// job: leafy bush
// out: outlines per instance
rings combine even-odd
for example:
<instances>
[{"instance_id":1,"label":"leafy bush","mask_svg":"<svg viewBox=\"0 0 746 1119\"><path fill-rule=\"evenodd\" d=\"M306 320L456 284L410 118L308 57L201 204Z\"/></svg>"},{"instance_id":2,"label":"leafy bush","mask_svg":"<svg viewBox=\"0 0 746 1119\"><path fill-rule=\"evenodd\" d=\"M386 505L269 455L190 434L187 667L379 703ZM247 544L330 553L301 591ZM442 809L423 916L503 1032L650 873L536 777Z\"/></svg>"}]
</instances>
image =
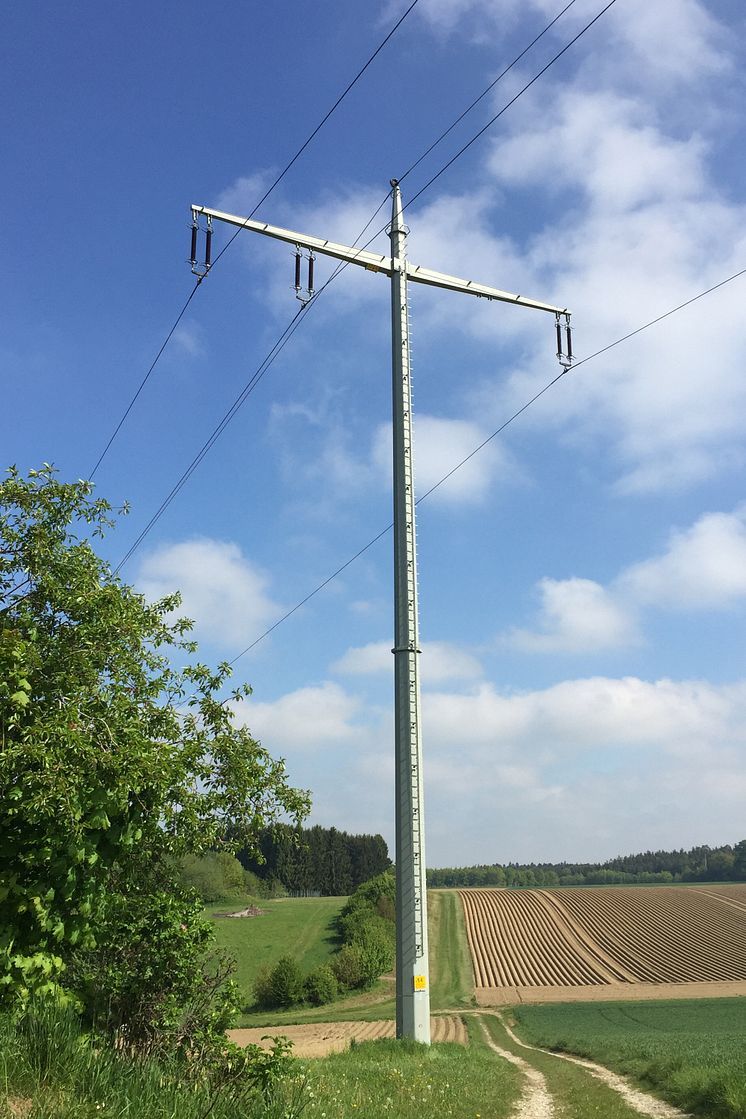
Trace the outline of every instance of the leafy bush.
<instances>
[{"instance_id":1,"label":"leafy bush","mask_svg":"<svg viewBox=\"0 0 746 1119\"><path fill-rule=\"evenodd\" d=\"M271 970L262 969L255 982L255 994L258 1004L268 1008L288 1008L304 1000L304 977L297 963L292 957L283 956Z\"/></svg>"},{"instance_id":2,"label":"leafy bush","mask_svg":"<svg viewBox=\"0 0 746 1119\"><path fill-rule=\"evenodd\" d=\"M336 976L329 965L322 964L312 971L306 978L304 985L305 998L314 1005L322 1005L333 1001L339 993L339 986Z\"/></svg>"},{"instance_id":3,"label":"leafy bush","mask_svg":"<svg viewBox=\"0 0 746 1119\"><path fill-rule=\"evenodd\" d=\"M234 997L222 963L210 958L211 930L194 915L195 895L187 896L178 878L182 857L211 851L224 840L229 819L233 847L257 852L260 834L283 816L299 822L308 810L308 795L288 786L284 763L274 760L234 718L234 704L224 702L231 667L224 663L214 670L198 662L188 619L173 620L180 600L176 593L152 605L119 579L92 546L111 524L109 503L92 497L91 482L61 483L47 464L24 479L14 467L0 484L0 867L0 1005L18 1013L38 998L82 1008L88 1019L150 1052L163 1048L178 1052L188 1034L192 1056L211 1039L219 1054L225 1050L224 1028ZM232 856L214 857L224 878L238 881ZM251 691L241 684L230 697L238 702Z\"/></svg>"},{"instance_id":4,"label":"leafy bush","mask_svg":"<svg viewBox=\"0 0 746 1119\"><path fill-rule=\"evenodd\" d=\"M340 987L349 990L360 988L365 984L365 970L363 962L363 950L357 945L344 945L331 963L331 967Z\"/></svg>"},{"instance_id":5,"label":"leafy bush","mask_svg":"<svg viewBox=\"0 0 746 1119\"><path fill-rule=\"evenodd\" d=\"M231 853L210 851L201 856L187 855L181 861L181 882L185 887L196 890L203 902L208 904L248 893L244 869Z\"/></svg>"},{"instance_id":6,"label":"leafy bush","mask_svg":"<svg viewBox=\"0 0 746 1119\"><path fill-rule=\"evenodd\" d=\"M365 883L352 895L340 913L338 925L344 946L332 966L341 985L351 989L370 987L384 973L393 967L395 959L395 877L391 869Z\"/></svg>"}]
</instances>

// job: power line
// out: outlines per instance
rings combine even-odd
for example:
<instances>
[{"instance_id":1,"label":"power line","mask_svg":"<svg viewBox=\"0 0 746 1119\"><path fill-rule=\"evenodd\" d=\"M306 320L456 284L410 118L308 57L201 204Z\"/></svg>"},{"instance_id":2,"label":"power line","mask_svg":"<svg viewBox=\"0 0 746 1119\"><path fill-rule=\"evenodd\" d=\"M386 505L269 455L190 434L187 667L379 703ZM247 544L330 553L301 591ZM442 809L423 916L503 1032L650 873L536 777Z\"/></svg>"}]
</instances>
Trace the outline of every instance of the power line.
<instances>
[{"instance_id":1,"label":"power line","mask_svg":"<svg viewBox=\"0 0 746 1119\"><path fill-rule=\"evenodd\" d=\"M340 95L325 115L289 161L254 207L247 219L251 218L270 195L299 158L395 33L419 1L413 0L402 15ZM140 384L127 406L89 475L89 480L93 478L159 361L205 276L198 278ZM240 231L240 226L212 262L212 268L224 254Z\"/></svg>"},{"instance_id":2,"label":"power line","mask_svg":"<svg viewBox=\"0 0 746 1119\"><path fill-rule=\"evenodd\" d=\"M544 28L500 73L438 137L429 146L402 175L398 177L401 184L411 173L457 126L517 64L531 49L558 21L573 5L577 0L571 0Z\"/></svg>"},{"instance_id":3,"label":"power line","mask_svg":"<svg viewBox=\"0 0 746 1119\"><path fill-rule=\"evenodd\" d=\"M532 78L465 144L445 163L441 169L426 182L414 196L409 199L404 209L410 206L458 159L510 108L536 83L613 5L617 0L609 0L605 7L601 10Z\"/></svg>"},{"instance_id":4,"label":"power line","mask_svg":"<svg viewBox=\"0 0 746 1119\"><path fill-rule=\"evenodd\" d=\"M406 210L426 191L494 124L612 7L616 0L611 0L556 54L464 145L403 205L402 210ZM497 82L499 78L488 87L403 175L399 180L401 182L452 129ZM569 3L533 42L535 43L565 13ZM387 228L383 226L360 248L365 250ZM502 76L526 53L527 47L503 72ZM236 236L235 232L231 240Z\"/></svg>"},{"instance_id":5,"label":"power line","mask_svg":"<svg viewBox=\"0 0 746 1119\"><path fill-rule=\"evenodd\" d=\"M191 476L245 401L270 367L296 329L308 308L307 305L298 310L228 410L223 416L161 504L114 570L116 575L132 556Z\"/></svg>"},{"instance_id":6,"label":"power line","mask_svg":"<svg viewBox=\"0 0 746 1119\"><path fill-rule=\"evenodd\" d=\"M155 525L253 389L257 380L261 377L300 324L306 314L299 312L285 329L270 353L254 374L247 385L190 464L117 567L117 572L129 559ZM617 1L609 0L605 7L569 42L465 145L409 200L403 210L419 197L490 127ZM340 262L325 283L301 311L306 312L350 262ZM571 1L503 72L507 72L526 52L561 16L575 1ZM359 242L388 198L387 194L355 240ZM216 262L245 226L241 224L234 232L216 258ZM380 228L359 250L364 251L385 230L386 226ZM479 100L497 83L497 78L461 116L461 120ZM458 122L454 122L431 147L436 145ZM261 204L262 199L247 218L247 223ZM411 10L412 4L405 14Z\"/></svg>"},{"instance_id":7,"label":"power line","mask_svg":"<svg viewBox=\"0 0 746 1119\"><path fill-rule=\"evenodd\" d=\"M313 305L349 262L340 262L330 276L309 302L303 305L292 318L248 381L181 475L115 569L115 575L127 563L209 452L217 440L251 394L297 329ZM360 240L375 219L387 200L387 194L356 239Z\"/></svg>"},{"instance_id":8,"label":"power line","mask_svg":"<svg viewBox=\"0 0 746 1119\"><path fill-rule=\"evenodd\" d=\"M744 268L683 302L575 363L572 367L565 368L538 391L467 455L415 501L416 507L424 501L546 393L570 372L598 357L737 279L746 275ZM328 577L239 653L229 662L231 666L255 647L322 590L390 531L393 526L391 522Z\"/></svg>"}]
</instances>

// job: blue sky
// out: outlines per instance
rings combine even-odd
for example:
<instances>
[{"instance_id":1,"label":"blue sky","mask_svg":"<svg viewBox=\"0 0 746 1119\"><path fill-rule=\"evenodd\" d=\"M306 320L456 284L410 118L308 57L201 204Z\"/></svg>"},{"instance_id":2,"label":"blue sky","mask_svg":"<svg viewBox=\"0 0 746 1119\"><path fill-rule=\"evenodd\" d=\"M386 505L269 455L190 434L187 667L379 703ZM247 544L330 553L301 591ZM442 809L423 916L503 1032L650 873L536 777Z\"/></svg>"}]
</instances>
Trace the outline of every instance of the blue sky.
<instances>
[{"instance_id":1,"label":"blue sky","mask_svg":"<svg viewBox=\"0 0 746 1119\"><path fill-rule=\"evenodd\" d=\"M744 488L746 389L746 278L741 278L566 376L418 508L428 864L604 858L632 850L741 840L746 789L746 495ZM190 202L247 214L407 6L391 1L204 5L17 4L4 15L3 306L4 460L26 469L53 460L64 477L87 477L192 288L188 258ZM583 358L746 266L746 194L743 183L744 11L736 2L618 0L596 25L406 211L413 262L572 308L576 353ZM390 342L387 281L350 267L324 293L224 434L123 569L126 579L151 596L180 587L206 658L232 659L390 522ZM235 665L255 693L239 714L314 797L313 821L393 837L391 541L388 535ZM389 187L564 6L557 0L422 0L257 214L261 220L352 244ZM247 233L237 238L201 286L95 477L99 493L133 509L104 547L112 563L120 560L296 312L291 248ZM417 489L428 489L556 374L553 324L548 315L411 286ZM547 35L402 184L405 202L604 6L577 0ZM216 228L215 252L230 233Z\"/></svg>"}]
</instances>

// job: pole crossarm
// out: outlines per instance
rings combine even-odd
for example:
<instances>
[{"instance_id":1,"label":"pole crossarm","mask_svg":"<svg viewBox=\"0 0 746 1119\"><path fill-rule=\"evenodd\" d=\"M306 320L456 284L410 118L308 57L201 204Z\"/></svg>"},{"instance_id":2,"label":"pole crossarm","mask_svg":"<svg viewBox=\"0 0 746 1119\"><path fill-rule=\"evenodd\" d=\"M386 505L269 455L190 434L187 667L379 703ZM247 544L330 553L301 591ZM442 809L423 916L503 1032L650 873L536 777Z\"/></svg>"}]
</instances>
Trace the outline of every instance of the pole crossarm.
<instances>
[{"instance_id":1,"label":"pole crossarm","mask_svg":"<svg viewBox=\"0 0 746 1119\"><path fill-rule=\"evenodd\" d=\"M192 214L199 214L291 244L301 246L330 257L363 267L370 271L379 272L390 277L393 272L406 272L408 280L426 285L464 293L489 300L500 301L569 317L568 307L560 307L461 278L437 272L398 258L377 254L361 248L351 247L202 206L192 205Z\"/></svg>"}]
</instances>

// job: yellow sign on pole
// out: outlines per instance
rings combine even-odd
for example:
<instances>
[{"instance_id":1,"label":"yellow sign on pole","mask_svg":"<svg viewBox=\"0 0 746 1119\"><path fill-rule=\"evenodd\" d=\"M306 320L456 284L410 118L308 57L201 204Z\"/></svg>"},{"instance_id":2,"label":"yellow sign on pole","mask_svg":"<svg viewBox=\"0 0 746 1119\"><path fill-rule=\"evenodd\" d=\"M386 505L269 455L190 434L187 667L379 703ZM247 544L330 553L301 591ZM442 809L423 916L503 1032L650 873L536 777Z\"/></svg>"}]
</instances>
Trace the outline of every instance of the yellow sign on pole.
<instances>
[{"instance_id":1,"label":"yellow sign on pole","mask_svg":"<svg viewBox=\"0 0 746 1119\"><path fill-rule=\"evenodd\" d=\"M415 991L423 991L427 989L427 977L424 975L415 975L413 978L413 986Z\"/></svg>"}]
</instances>

